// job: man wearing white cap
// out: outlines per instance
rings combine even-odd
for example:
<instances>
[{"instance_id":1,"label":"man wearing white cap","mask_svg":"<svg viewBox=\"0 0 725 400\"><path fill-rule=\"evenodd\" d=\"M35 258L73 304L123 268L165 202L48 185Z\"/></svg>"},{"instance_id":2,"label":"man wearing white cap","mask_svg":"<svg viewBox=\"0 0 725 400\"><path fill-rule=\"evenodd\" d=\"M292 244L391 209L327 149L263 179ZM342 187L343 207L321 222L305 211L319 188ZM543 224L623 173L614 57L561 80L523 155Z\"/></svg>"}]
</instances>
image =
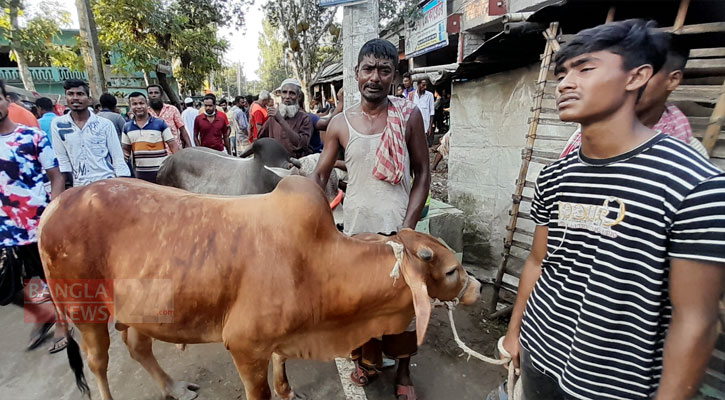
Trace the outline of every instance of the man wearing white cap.
<instances>
[{"instance_id":1,"label":"man wearing white cap","mask_svg":"<svg viewBox=\"0 0 725 400\"><path fill-rule=\"evenodd\" d=\"M194 102L191 97L187 97L184 101L185 105L185 109L181 114L182 120L185 126L187 132L194 132L194 122L197 115L199 115L199 111L194 107ZM189 135L189 140L192 148L195 146L193 135Z\"/></svg>"},{"instance_id":2,"label":"man wearing white cap","mask_svg":"<svg viewBox=\"0 0 725 400\"><path fill-rule=\"evenodd\" d=\"M267 109L269 118L260 131L259 137L269 137L274 139L282 144L291 156L299 158L313 153L309 145L310 138L314 130L312 122L308 114L301 109L298 103L301 93L302 86L298 80L294 79L286 79L282 84L280 88L281 102L279 108L271 107Z\"/></svg>"}]
</instances>

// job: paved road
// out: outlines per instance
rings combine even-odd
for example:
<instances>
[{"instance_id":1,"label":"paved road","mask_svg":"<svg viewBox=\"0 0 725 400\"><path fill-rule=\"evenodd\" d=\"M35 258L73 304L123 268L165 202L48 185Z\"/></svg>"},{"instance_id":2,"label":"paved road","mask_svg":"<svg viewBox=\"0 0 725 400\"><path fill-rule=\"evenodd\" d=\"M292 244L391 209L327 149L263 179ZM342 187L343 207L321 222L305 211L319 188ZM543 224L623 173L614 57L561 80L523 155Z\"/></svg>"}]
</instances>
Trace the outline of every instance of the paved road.
<instances>
[{"instance_id":1,"label":"paved road","mask_svg":"<svg viewBox=\"0 0 725 400\"><path fill-rule=\"evenodd\" d=\"M0 398L26 400L71 400L82 399L76 387L64 352L53 355L48 354L44 346L33 352L24 351L31 325L23 323L22 309L10 306L0 308ZM447 322L447 316L443 310L435 310L425 345L413 359L412 372L419 396L426 400L480 400L504 378L503 369L460 357ZM153 347L161 365L175 378L200 384L199 399L245 399L243 387L230 357L221 344L192 345L182 352L173 345L156 341ZM290 360L288 364L288 373L293 389L311 399L392 400L394 369L386 370L382 376L365 389L361 397L342 387L349 380L346 376L341 379L336 362ZM145 371L135 361L131 360L118 333L112 330L109 373L111 389L116 400L159 400L161 396L154 383ZM455 311L459 333L469 345L488 354L492 351L494 341L502 333L500 325L482 320L483 306L479 305ZM94 378L86 366L86 374L95 400L99 398Z\"/></svg>"}]
</instances>

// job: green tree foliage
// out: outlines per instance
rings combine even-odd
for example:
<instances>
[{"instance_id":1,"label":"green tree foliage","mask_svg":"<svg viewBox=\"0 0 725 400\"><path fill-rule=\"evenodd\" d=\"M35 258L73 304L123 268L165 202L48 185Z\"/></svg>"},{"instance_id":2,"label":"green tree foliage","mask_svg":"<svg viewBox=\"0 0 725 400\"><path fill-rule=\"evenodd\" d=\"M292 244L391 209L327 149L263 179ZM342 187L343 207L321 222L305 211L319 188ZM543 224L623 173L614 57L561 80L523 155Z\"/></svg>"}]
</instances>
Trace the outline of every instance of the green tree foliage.
<instances>
[{"instance_id":1,"label":"green tree foliage","mask_svg":"<svg viewBox=\"0 0 725 400\"><path fill-rule=\"evenodd\" d=\"M380 30L394 26L404 22L413 22L423 16L418 5L421 0L391 0L389 1L380 1L379 6Z\"/></svg>"},{"instance_id":2,"label":"green tree foliage","mask_svg":"<svg viewBox=\"0 0 725 400\"><path fill-rule=\"evenodd\" d=\"M0 15L0 37L7 38L10 43L11 51L11 58L18 63L26 89L34 90L32 79L27 69L29 65L44 66L66 66L76 69L83 69L82 59L78 55L78 46L67 46L59 43L61 27L66 26L70 23L70 16L68 12L62 11L60 4L54 1L45 2L32 9L27 8L21 0L0 0L0 7L3 11Z\"/></svg>"},{"instance_id":3,"label":"green tree foliage","mask_svg":"<svg viewBox=\"0 0 725 400\"><path fill-rule=\"evenodd\" d=\"M306 98L309 98L309 85L319 68L333 60L341 57L340 35L341 31L340 27L333 23L337 8L320 8L318 0L268 0L265 6L267 18L273 26L279 30L286 45L285 56L291 69L292 74L302 83ZM322 48L327 48L327 55L322 52Z\"/></svg>"},{"instance_id":4,"label":"green tree foliage","mask_svg":"<svg viewBox=\"0 0 725 400\"><path fill-rule=\"evenodd\" d=\"M0 6L5 10L0 17L0 36L13 40L20 45L28 60L32 65L44 66L61 65L60 62L66 61L70 53L74 55L72 47L59 44L61 27L66 26L70 23L70 16L67 11L57 11L63 8L56 2L40 3L35 9L25 10L23 3L18 1L19 14L25 21L24 26L14 31L11 26L9 8L11 0L0 0Z\"/></svg>"},{"instance_id":5,"label":"green tree foliage","mask_svg":"<svg viewBox=\"0 0 725 400\"><path fill-rule=\"evenodd\" d=\"M99 29L99 38L107 49L119 55L115 63L120 68L128 70L139 70L154 71L159 61L174 62L174 73L183 90L194 92L201 88L204 81L211 71L219 71L222 67L222 57L228 46L227 41L217 38L217 31L222 26L243 27L244 19L243 10L251 1L245 0L94 0L94 12Z\"/></svg>"},{"instance_id":6,"label":"green tree foliage","mask_svg":"<svg viewBox=\"0 0 725 400\"><path fill-rule=\"evenodd\" d=\"M268 19L263 22L263 30L260 34L258 41L259 52L259 68L257 72L263 90L272 90L278 87L285 78L289 77L288 68L285 67L284 56L285 47L278 29L272 26Z\"/></svg>"}]
</instances>

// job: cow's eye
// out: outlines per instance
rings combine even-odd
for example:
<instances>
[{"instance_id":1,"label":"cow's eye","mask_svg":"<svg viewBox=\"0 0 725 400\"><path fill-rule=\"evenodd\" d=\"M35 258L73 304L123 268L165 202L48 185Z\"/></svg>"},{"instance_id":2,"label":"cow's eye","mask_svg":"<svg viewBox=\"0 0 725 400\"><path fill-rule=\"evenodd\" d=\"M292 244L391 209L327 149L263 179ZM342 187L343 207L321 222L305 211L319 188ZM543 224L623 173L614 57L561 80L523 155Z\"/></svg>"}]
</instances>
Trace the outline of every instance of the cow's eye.
<instances>
[{"instance_id":1,"label":"cow's eye","mask_svg":"<svg viewBox=\"0 0 725 400\"><path fill-rule=\"evenodd\" d=\"M453 270L447 272L446 275L446 276L450 277L454 275L457 271L457 269L453 269Z\"/></svg>"}]
</instances>

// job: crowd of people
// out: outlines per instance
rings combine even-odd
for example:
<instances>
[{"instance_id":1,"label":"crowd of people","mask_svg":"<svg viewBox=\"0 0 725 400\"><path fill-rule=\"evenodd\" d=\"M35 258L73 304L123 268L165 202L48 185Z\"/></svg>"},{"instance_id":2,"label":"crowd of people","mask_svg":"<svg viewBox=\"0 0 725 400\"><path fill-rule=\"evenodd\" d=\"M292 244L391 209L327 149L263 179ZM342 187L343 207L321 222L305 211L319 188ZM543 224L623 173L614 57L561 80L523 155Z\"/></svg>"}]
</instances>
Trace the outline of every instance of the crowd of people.
<instances>
[{"instance_id":1,"label":"crowd of people","mask_svg":"<svg viewBox=\"0 0 725 400\"><path fill-rule=\"evenodd\" d=\"M520 369L526 399L611 398L689 398L697 388L717 337L718 305L725 281L725 174L689 144L693 136L679 110L665 101L680 81L687 54L675 48L669 36L639 19L607 24L580 32L556 54L557 106L561 119L581 124L559 160L545 168L537 179L531 214L536 226L532 249L521 276L517 298L503 346ZM344 110L341 91L335 101L314 97L311 112L307 112L301 83L287 78L275 92L281 97L278 106L269 91L262 91L256 100L241 95L230 101L206 94L200 111L188 97L183 112L162 101L163 89L154 85L128 96L132 118L126 122L116 111L113 96L102 96L97 114L92 110L87 83L76 80L65 81L68 114L54 115L54 104L40 98L36 104L40 119L17 104L0 81L0 158L2 162L2 230L5 271L21 264L25 275L44 276L38 255L36 229L44 208L68 186L81 186L106 178L132 176L153 182L161 162L184 147L202 146L237 155L257 139L267 137L278 141L293 158L315 155L316 167L310 178L324 188L335 167L348 170L342 229L346 235L373 232L388 234L415 227L424 211L431 180L429 153L437 124L437 105L427 80L405 76L396 96L390 95L398 64L398 48L386 40L373 39L360 48L355 74L362 101ZM416 400L409 362L417 350L414 321L405 333L374 338L351 354L356 367L349 379L361 387L371 383L389 363L382 354L397 360L396 399ZM29 348L37 347L52 324L53 312L37 311L38 325L34 328ZM2 304L35 302L19 287L1 289ZM60 323L51 352L63 348L68 329ZM442 138L438 151L451 140L449 132Z\"/></svg>"}]
</instances>

